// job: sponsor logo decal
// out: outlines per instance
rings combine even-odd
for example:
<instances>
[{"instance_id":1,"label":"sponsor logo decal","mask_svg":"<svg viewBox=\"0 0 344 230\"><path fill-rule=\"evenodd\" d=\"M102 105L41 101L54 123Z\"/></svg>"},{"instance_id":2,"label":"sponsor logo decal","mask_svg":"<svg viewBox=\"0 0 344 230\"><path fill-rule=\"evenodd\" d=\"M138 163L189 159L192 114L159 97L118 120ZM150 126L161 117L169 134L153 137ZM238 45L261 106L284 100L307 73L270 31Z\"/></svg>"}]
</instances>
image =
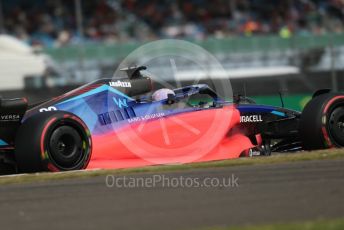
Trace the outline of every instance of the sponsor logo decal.
<instances>
[{"instance_id":1,"label":"sponsor logo decal","mask_svg":"<svg viewBox=\"0 0 344 230\"><path fill-rule=\"evenodd\" d=\"M129 119L128 120L129 124L130 123L141 121L145 121L153 119L160 118L165 116L165 113L164 113L160 112L162 113L157 113L149 114L142 116L137 117Z\"/></svg>"},{"instance_id":2,"label":"sponsor logo decal","mask_svg":"<svg viewBox=\"0 0 344 230\"><path fill-rule=\"evenodd\" d=\"M261 115L250 115L246 116L240 116L240 123L244 123L257 122L261 122L263 121Z\"/></svg>"},{"instance_id":3,"label":"sponsor logo decal","mask_svg":"<svg viewBox=\"0 0 344 230\"><path fill-rule=\"evenodd\" d=\"M57 108L53 106L51 106L47 108L42 108L38 111L41 112L56 111L57 111Z\"/></svg>"},{"instance_id":4,"label":"sponsor logo decal","mask_svg":"<svg viewBox=\"0 0 344 230\"><path fill-rule=\"evenodd\" d=\"M112 87L120 87L127 88L131 88L131 82L125 82L117 80L118 81L112 82L114 81L109 82L109 85Z\"/></svg>"},{"instance_id":5,"label":"sponsor logo decal","mask_svg":"<svg viewBox=\"0 0 344 230\"><path fill-rule=\"evenodd\" d=\"M1 115L0 117L2 122L3 121L18 121L20 119L20 115L16 114L8 114L6 115Z\"/></svg>"},{"instance_id":6,"label":"sponsor logo decal","mask_svg":"<svg viewBox=\"0 0 344 230\"><path fill-rule=\"evenodd\" d=\"M120 99L118 99L114 97L113 99L115 104L120 108L124 107L128 107L127 102L127 100L125 99L118 98Z\"/></svg>"}]
</instances>

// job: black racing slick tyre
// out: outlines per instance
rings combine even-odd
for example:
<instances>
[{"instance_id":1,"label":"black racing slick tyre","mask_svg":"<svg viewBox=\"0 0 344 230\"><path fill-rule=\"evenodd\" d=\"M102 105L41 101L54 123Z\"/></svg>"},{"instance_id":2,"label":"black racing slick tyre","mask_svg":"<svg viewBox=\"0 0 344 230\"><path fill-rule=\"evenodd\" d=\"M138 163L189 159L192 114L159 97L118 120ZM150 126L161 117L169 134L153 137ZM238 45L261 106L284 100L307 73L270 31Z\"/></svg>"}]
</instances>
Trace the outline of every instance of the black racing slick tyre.
<instances>
[{"instance_id":1,"label":"black racing slick tyre","mask_svg":"<svg viewBox=\"0 0 344 230\"><path fill-rule=\"evenodd\" d=\"M17 134L15 144L15 156L19 172L29 172L50 171L54 172L85 169L89 162L92 150L92 141L89 130L83 121L77 116L67 112L59 111L52 111L50 112L43 112L33 116L24 121L20 127Z\"/></svg>"},{"instance_id":2,"label":"black racing slick tyre","mask_svg":"<svg viewBox=\"0 0 344 230\"><path fill-rule=\"evenodd\" d=\"M300 136L304 150L323 149L337 147L344 147L344 94L327 93L315 97L306 105L302 113L300 123Z\"/></svg>"}]
</instances>

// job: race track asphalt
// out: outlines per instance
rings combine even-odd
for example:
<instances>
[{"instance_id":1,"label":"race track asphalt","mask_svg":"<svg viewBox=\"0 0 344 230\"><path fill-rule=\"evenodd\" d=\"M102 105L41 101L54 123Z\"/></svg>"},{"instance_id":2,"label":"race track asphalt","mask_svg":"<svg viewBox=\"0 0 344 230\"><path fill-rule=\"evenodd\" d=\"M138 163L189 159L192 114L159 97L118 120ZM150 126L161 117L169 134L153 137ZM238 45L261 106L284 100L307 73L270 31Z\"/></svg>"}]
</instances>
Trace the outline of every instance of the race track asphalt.
<instances>
[{"instance_id":1,"label":"race track asphalt","mask_svg":"<svg viewBox=\"0 0 344 230\"><path fill-rule=\"evenodd\" d=\"M207 177L220 179L229 177L238 178L236 188L234 180L231 188L217 187L201 187L185 188L164 187L161 182L154 187L148 188L139 187L133 188L106 187L105 176L83 179L77 179L28 184L2 185L0 189L0 217L1 229L24 229L28 230L47 229L176 229L196 229L200 227L255 224L296 221L318 219L328 219L344 217L344 159L339 160L328 160L253 166L242 166L226 168L202 169L156 175L156 179L163 175L172 182L172 178L197 178L201 181ZM126 177L127 181L141 178L154 178L153 174L135 174Z\"/></svg>"}]
</instances>

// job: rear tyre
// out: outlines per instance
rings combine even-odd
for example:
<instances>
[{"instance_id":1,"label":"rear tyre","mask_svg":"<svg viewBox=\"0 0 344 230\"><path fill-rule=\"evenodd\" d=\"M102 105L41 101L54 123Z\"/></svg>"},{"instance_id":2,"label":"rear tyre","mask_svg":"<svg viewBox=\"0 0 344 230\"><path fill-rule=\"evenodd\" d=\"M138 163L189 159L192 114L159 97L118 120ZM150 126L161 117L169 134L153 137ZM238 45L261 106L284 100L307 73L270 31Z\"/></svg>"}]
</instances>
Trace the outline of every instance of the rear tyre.
<instances>
[{"instance_id":1,"label":"rear tyre","mask_svg":"<svg viewBox=\"0 0 344 230\"><path fill-rule=\"evenodd\" d=\"M68 112L56 111L44 112L33 116L26 120L20 127L16 138L15 147L15 155L18 168L20 172L59 171L64 171L85 169L89 162L91 156L92 144L90 133L87 127L80 118Z\"/></svg>"},{"instance_id":2,"label":"rear tyre","mask_svg":"<svg viewBox=\"0 0 344 230\"><path fill-rule=\"evenodd\" d=\"M304 150L324 149L335 147L344 147L344 95L331 93L327 93L315 97L307 104L302 113L300 123L300 136Z\"/></svg>"}]
</instances>

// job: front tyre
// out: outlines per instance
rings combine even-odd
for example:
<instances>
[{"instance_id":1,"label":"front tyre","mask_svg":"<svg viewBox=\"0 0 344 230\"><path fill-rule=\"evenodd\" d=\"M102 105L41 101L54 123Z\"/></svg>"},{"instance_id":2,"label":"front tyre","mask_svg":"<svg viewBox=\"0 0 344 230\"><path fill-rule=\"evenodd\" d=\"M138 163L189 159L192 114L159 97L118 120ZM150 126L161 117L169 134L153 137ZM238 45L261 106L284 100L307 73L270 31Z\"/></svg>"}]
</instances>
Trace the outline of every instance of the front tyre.
<instances>
[{"instance_id":1,"label":"front tyre","mask_svg":"<svg viewBox=\"0 0 344 230\"><path fill-rule=\"evenodd\" d=\"M341 94L327 93L315 97L307 104L302 113L300 123L300 137L302 141L303 147L305 150L322 149L336 147L344 147L344 95Z\"/></svg>"},{"instance_id":2,"label":"front tyre","mask_svg":"<svg viewBox=\"0 0 344 230\"><path fill-rule=\"evenodd\" d=\"M52 111L40 113L29 118L22 124L18 131L15 144L15 155L18 168L20 172L59 171L64 171L85 169L89 162L92 150L92 142L89 130L83 121L77 116L67 112L59 111Z\"/></svg>"}]
</instances>

